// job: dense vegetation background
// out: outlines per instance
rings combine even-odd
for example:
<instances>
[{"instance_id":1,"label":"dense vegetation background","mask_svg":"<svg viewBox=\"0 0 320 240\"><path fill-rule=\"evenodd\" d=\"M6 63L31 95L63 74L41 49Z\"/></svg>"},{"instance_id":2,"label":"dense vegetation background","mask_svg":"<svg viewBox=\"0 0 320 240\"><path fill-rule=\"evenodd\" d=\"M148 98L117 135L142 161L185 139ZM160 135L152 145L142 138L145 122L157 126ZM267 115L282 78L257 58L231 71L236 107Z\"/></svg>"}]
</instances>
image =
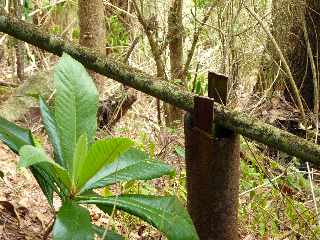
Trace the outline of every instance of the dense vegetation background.
<instances>
[{"instance_id":1,"label":"dense vegetation background","mask_svg":"<svg viewBox=\"0 0 320 240\"><path fill-rule=\"evenodd\" d=\"M201 95L207 95L207 71L213 71L229 76L228 107L244 112L312 141L318 143L319 99L319 37L320 5L318 0L258 0L254 1L232 0L227 1L193 0L162 0L158 1L128 0L97 0L85 1L57 0L53 1L39 0L0 0L0 4L10 15L37 25L43 30L90 48L107 57L114 58L177 85L182 89ZM319 176L316 166L300 165L299 160L242 138L241 143L241 178L239 198L239 233L242 239L318 239L320 235L320 217L318 211L320 189L318 184ZM126 136L135 140L140 148L170 164L178 171L175 177L167 177L152 181L143 181L117 185L109 189L103 189L104 193L149 193L162 195L171 194L186 202L184 159L184 141L182 120L183 112L171 106L121 85L94 73L89 73L95 80L100 98L99 125L98 138L109 136ZM31 128L38 141L49 147L39 116L38 102L33 96L42 95L50 102L54 95L52 80L52 67L58 61L57 57L19 41L0 32L0 115L21 125ZM3 239L18 239L28 235L33 239L47 235L47 227L52 221L52 210L47 205L36 184L27 171L16 170L16 158L5 146L0 145L0 167L2 174L0 198L2 202L0 224L9 218L12 223L9 228L1 224ZM120 212L111 217L103 214L96 208L91 208L91 216L98 224L112 226L130 239L161 239L160 233L143 222Z\"/></svg>"}]
</instances>

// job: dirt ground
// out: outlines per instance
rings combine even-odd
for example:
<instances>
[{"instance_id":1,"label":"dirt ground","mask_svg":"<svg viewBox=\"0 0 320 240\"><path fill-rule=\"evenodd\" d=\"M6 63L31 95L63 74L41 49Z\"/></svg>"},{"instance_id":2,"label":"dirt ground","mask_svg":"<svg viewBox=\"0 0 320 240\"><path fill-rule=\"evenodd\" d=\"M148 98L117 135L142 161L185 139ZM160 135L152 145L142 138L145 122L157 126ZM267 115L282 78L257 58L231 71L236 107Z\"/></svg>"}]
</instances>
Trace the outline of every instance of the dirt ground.
<instances>
[{"instance_id":1,"label":"dirt ground","mask_svg":"<svg viewBox=\"0 0 320 240\"><path fill-rule=\"evenodd\" d=\"M48 227L52 221L53 217L53 211L49 206L45 198L36 182L30 172L24 169L17 169L17 163L18 159L16 155L11 152L7 147L0 143L0 170L3 175L0 181L0 240L25 239L42 239L42 236L45 235Z\"/></svg>"}]
</instances>

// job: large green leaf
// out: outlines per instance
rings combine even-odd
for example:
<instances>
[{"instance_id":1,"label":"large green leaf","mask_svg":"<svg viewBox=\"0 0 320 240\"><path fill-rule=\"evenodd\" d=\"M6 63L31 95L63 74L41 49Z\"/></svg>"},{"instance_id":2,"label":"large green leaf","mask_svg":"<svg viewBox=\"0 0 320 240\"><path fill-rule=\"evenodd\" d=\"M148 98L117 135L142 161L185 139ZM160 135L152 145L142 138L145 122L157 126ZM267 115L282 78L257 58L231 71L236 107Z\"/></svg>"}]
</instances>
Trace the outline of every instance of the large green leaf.
<instances>
[{"instance_id":1,"label":"large green leaf","mask_svg":"<svg viewBox=\"0 0 320 240\"><path fill-rule=\"evenodd\" d=\"M32 137L31 132L29 129L22 128L13 123L12 123L1 117L0 118L0 140L4 142L6 145L10 147L10 149L16 153L18 153L21 147L25 145L34 145L34 141Z\"/></svg>"},{"instance_id":2,"label":"large green leaf","mask_svg":"<svg viewBox=\"0 0 320 240\"><path fill-rule=\"evenodd\" d=\"M191 219L182 204L174 197L162 197L138 195L124 195L109 197L99 197L91 195L86 196L80 196L76 197L76 201L81 204L103 204L107 206L116 206L116 208L137 216L154 226L166 235L169 240L178 240L182 239L187 240L194 240L199 239Z\"/></svg>"},{"instance_id":3,"label":"large green leaf","mask_svg":"<svg viewBox=\"0 0 320 240\"><path fill-rule=\"evenodd\" d=\"M88 148L87 138L86 135L82 135L79 139L76 146L74 154L73 166L72 173L71 173L73 185L76 186L79 182L81 177L82 172L81 172L83 167L85 167L86 163L86 159Z\"/></svg>"},{"instance_id":4,"label":"large green leaf","mask_svg":"<svg viewBox=\"0 0 320 240\"><path fill-rule=\"evenodd\" d=\"M40 109L43 123L49 137L51 143L52 143L54 151L54 158L61 166L66 167L66 164L64 163L62 153L60 139L58 131L56 124L56 122L53 115L42 97L39 98L40 105Z\"/></svg>"},{"instance_id":5,"label":"large green leaf","mask_svg":"<svg viewBox=\"0 0 320 240\"><path fill-rule=\"evenodd\" d=\"M71 183L70 178L66 169L65 169L56 163L48 157L44 150L30 145L26 145L21 148L19 152L20 158L19 166L27 168L28 167L36 164L40 164L50 166L50 168L46 169L46 174L51 174L51 171L54 177L60 180L61 180L65 187L69 188L71 187ZM42 165L37 165L40 166Z\"/></svg>"},{"instance_id":6,"label":"large green leaf","mask_svg":"<svg viewBox=\"0 0 320 240\"><path fill-rule=\"evenodd\" d=\"M109 230L106 231L106 230L98 226L94 225L92 225L93 229L96 235L97 234L101 239L104 236L103 240L124 240L125 238L120 235L119 234Z\"/></svg>"},{"instance_id":7,"label":"large green leaf","mask_svg":"<svg viewBox=\"0 0 320 240\"><path fill-rule=\"evenodd\" d=\"M118 157L129 149L133 145L133 141L129 139L125 138L112 138L110 139L106 139L98 141L93 144L89 150L85 162L81 166L81 168L78 173L78 177L77 188L83 192L87 189L82 188L90 178L94 177L95 175L107 165L115 161Z\"/></svg>"},{"instance_id":8,"label":"large green leaf","mask_svg":"<svg viewBox=\"0 0 320 240\"><path fill-rule=\"evenodd\" d=\"M53 240L93 240L94 236L93 229L91 225L91 221L89 211L73 202L67 201L63 205L59 211L53 228Z\"/></svg>"},{"instance_id":9,"label":"large green leaf","mask_svg":"<svg viewBox=\"0 0 320 240\"><path fill-rule=\"evenodd\" d=\"M48 202L52 207L53 205L53 194L55 188L56 190L56 186L54 184L54 180L50 174L49 176L43 168L43 166L35 166L37 165L33 166L30 169L32 173L39 185L42 190L43 193L46 197Z\"/></svg>"},{"instance_id":10,"label":"large green leaf","mask_svg":"<svg viewBox=\"0 0 320 240\"><path fill-rule=\"evenodd\" d=\"M0 140L10 147L11 150L18 154L21 148L26 145L35 145L31 132L29 129L22 128L13 123L12 123L1 117L0 118ZM38 183L46 197L51 206L53 202L53 186L49 180L50 176L49 177L41 167L35 166L31 167L31 171Z\"/></svg>"},{"instance_id":11,"label":"large green leaf","mask_svg":"<svg viewBox=\"0 0 320 240\"><path fill-rule=\"evenodd\" d=\"M98 105L98 93L93 81L84 68L80 63L73 59L68 54L64 54L55 68L54 73L54 80L56 89L55 102L55 118L57 125L61 142L61 146L63 157L66 163L67 169L72 170L73 163L72 165L74 151L77 142L81 135L86 134L88 138L89 143L93 142L96 129L96 117Z\"/></svg>"},{"instance_id":12,"label":"large green leaf","mask_svg":"<svg viewBox=\"0 0 320 240\"><path fill-rule=\"evenodd\" d=\"M92 189L112 184L117 182L137 180L148 180L160 177L160 176L173 174L175 170L168 165L159 161L149 159L148 155L144 152L137 149L132 148L120 156L117 160L107 165L92 178L86 183L84 189Z\"/></svg>"}]
</instances>

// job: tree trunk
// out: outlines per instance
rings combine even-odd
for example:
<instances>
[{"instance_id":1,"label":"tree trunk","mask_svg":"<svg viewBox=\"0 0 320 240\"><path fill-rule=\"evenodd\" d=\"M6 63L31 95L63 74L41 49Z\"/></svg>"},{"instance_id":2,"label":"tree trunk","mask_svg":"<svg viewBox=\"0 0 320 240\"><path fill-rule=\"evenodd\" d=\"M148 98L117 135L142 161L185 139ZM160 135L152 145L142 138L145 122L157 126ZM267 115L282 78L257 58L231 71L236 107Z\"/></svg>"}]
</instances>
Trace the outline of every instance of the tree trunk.
<instances>
[{"instance_id":1,"label":"tree trunk","mask_svg":"<svg viewBox=\"0 0 320 240\"><path fill-rule=\"evenodd\" d=\"M171 77L171 81L177 84L182 85L187 84L180 81L183 79L183 36L184 32L183 29L182 16L183 4L183 0L173 0L170 9L168 19L168 34L170 54ZM165 118L167 126L172 126L177 121L181 120L182 116L182 111L174 106L166 104L165 109L166 118Z\"/></svg>"},{"instance_id":2,"label":"tree trunk","mask_svg":"<svg viewBox=\"0 0 320 240\"><path fill-rule=\"evenodd\" d=\"M79 0L79 13L80 35L80 45L96 50L101 55L106 55L106 31L104 9L104 5L103 0L93 0L89 1L85 0ZM107 100L103 99L103 89L104 77L92 71L89 74L95 79L97 88L102 99L102 105L98 113L99 128L105 127L109 128L117 122L127 111L136 100L136 96L134 91L129 91L125 88L116 92L114 96L109 97ZM109 104L111 102L114 104Z\"/></svg>"},{"instance_id":3,"label":"tree trunk","mask_svg":"<svg viewBox=\"0 0 320 240\"><path fill-rule=\"evenodd\" d=\"M104 7L103 0L89 0L91 1L83 0L79 0L78 4L79 10L78 8L80 31L80 39L79 41L80 45L96 50L100 54L105 55L106 51L105 48L106 42L105 44L106 35L105 24ZM97 74L91 73L96 82L96 85L101 96L103 92L103 81L102 77Z\"/></svg>"},{"instance_id":4,"label":"tree trunk","mask_svg":"<svg viewBox=\"0 0 320 240\"><path fill-rule=\"evenodd\" d=\"M317 57L318 47L319 43L318 36L320 36L320 17L318 13L320 10L320 1L316 0L305 0L301 1L287 0L274 0L272 8L273 19L272 33L284 54L291 69L293 76L302 96L306 108L313 112L315 100L314 97L314 80L318 78L312 71L311 59L317 68L319 65L319 61ZM273 89L282 91L284 90L286 99L293 103L289 87L285 89L286 75L281 69L283 65L279 59L278 54L271 42L268 42L266 50L268 54L263 60L257 90L264 90L270 87L271 83L276 79L276 83ZM304 34L302 17L304 17L306 22L306 28L313 56L308 55L307 43Z\"/></svg>"},{"instance_id":5,"label":"tree trunk","mask_svg":"<svg viewBox=\"0 0 320 240\"><path fill-rule=\"evenodd\" d=\"M14 39L13 38L13 42L15 50L16 70L17 76L20 83L24 81L24 57L25 53L24 48L24 43L18 40ZM20 1L16 0L11 0L9 3L9 11L11 15L19 19L22 19L22 6Z\"/></svg>"}]
</instances>

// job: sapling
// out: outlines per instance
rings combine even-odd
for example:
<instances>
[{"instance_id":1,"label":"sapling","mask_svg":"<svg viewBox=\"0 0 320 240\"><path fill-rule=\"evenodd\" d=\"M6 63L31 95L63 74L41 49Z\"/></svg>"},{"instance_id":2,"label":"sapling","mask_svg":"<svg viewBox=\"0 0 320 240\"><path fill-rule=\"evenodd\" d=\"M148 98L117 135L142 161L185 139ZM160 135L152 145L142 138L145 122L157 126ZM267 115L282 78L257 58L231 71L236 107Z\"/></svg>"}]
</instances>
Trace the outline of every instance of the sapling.
<instances>
[{"instance_id":1,"label":"sapling","mask_svg":"<svg viewBox=\"0 0 320 240\"><path fill-rule=\"evenodd\" d=\"M53 240L80 240L94 239L95 235L103 236L103 239L123 239L120 235L107 229L107 231L91 223L89 211L82 205L94 204L107 213L114 209L122 210L138 217L154 226L170 239L178 239L191 240L198 239L195 229L187 212L181 203L173 196L156 196L132 194L123 194L105 197L93 191L116 183L138 180L149 180L174 173L173 169L161 161L152 159L144 152L134 147L134 142L128 138L118 137L95 140L97 124L96 119L98 104L98 94L94 83L82 65L64 53L59 62L54 69L54 80L55 88L54 105L52 111L47 105L44 99L40 98L40 108L43 124L53 148L53 153L49 154L38 144L36 144L30 130L22 128L0 117L0 139L16 153L20 155L19 167L29 168L32 172L51 206L53 205L53 192L57 194L61 200L63 206L57 211L53 228Z\"/></svg>"}]
</instances>

